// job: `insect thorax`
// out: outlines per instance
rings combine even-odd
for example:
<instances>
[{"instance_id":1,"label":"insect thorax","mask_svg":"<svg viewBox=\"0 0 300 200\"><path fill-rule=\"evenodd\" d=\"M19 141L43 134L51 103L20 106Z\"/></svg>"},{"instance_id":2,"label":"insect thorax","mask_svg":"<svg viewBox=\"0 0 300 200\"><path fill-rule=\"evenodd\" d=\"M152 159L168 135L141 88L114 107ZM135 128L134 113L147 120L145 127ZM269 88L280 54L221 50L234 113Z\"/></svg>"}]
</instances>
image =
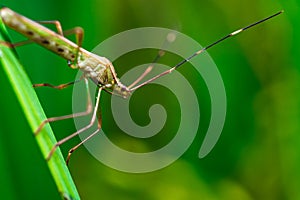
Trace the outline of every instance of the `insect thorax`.
<instances>
[{"instance_id":1,"label":"insect thorax","mask_svg":"<svg viewBox=\"0 0 300 200\"><path fill-rule=\"evenodd\" d=\"M109 84L113 81L113 78L110 71L109 66L111 64L109 60L103 57L101 57L91 53L88 54L80 52L78 56L77 66L78 66L80 70L84 72L85 77L91 78L96 84L104 85Z\"/></svg>"},{"instance_id":2,"label":"insect thorax","mask_svg":"<svg viewBox=\"0 0 300 200\"><path fill-rule=\"evenodd\" d=\"M107 58L99 56L95 54L89 53L84 51L80 51L78 57L78 65L79 69L83 71L85 77L89 78L94 81L93 82L107 91L114 94L117 94L125 98L129 96L130 96L130 90L126 86L122 84L116 76L113 65L112 64Z\"/></svg>"}]
</instances>

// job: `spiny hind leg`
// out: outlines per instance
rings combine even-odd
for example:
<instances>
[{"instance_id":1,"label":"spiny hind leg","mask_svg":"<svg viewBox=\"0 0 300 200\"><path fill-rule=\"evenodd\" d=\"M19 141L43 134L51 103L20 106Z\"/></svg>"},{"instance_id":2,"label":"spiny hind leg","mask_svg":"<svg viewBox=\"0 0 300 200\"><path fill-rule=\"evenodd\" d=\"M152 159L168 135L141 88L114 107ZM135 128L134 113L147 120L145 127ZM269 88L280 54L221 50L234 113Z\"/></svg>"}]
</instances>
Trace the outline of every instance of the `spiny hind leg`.
<instances>
[{"instance_id":1,"label":"spiny hind leg","mask_svg":"<svg viewBox=\"0 0 300 200\"><path fill-rule=\"evenodd\" d=\"M36 135L38 135L41 131L44 126L48 123L62 120L79 117L87 115L91 113L92 109L92 104L91 99L88 82L88 79L84 78L86 87L87 99L87 103L86 110L82 112L71 114L63 116L56 117L52 117L45 120L41 123L34 133ZM67 85L66 83L65 85ZM57 87L59 87L58 85Z\"/></svg>"},{"instance_id":2,"label":"spiny hind leg","mask_svg":"<svg viewBox=\"0 0 300 200\"><path fill-rule=\"evenodd\" d=\"M92 117L89 124L86 126L77 131L70 135L62 139L55 144L51 150L47 157L47 160L49 160L52 156L56 149L61 145L74 137L87 130L92 127L97 117L97 113L100 100L100 96L102 89L103 88L100 88L97 95L96 102L93 113Z\"/></svg>"}]
</instances>

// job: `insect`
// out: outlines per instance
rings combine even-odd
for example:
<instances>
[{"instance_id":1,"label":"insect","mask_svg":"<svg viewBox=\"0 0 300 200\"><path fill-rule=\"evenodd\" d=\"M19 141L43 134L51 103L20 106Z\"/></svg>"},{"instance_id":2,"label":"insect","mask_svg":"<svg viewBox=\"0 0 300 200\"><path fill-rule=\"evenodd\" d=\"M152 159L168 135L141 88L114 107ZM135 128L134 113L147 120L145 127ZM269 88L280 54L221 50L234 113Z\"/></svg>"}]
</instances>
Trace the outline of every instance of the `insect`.
<instances>
[{"instance_id":1,"label":"insect","mask_svg":"<svg viewBox=\"0 0 300 200\"><path fill-rule=\"evenodd\" d=\"M168 70L161 73L139 84L142 80L151 70L153 66L149 66L131 85L127 86L123 85L117 76L113 65L107 58L96 55L82 48L81 46L83 38L83 28L77 27L68 31L63 31L59 21L33 21L21 15L6 7L0 8L0 15L5 25L18 32L24 35L29 40L13 44L5 41L1 41L0 44L12 48L34 42L57 54L68 61L69 67L80 70L84 73L79 80L55 86L47 83L37 84L32 85L35 87L40 87L45 86L58 89L63 89L80 81L84 81L86 86L87 100L87 106L85 111L64 116L48 118L42 122L33 134L38 135L44 126L48 123L56 121L88 115L88 114L93 113L89 124L70 135L58 141L49 153L46 159L49 160L58 147L67 141L83 132L91 127L97 120L98 126L97 130L95 131L70 150L66 159L67 165L71 155L77 148L96 134L98 133L102 125L102 119L101 114L98 109L102 90L115 95L119 95L125 98L129 97L133 91L151 82L172 72L196 56L219 43L248 29L272 18L282 13L284 11L280 11L268 17L235 31L197 51L187 58L178 63ZM97 96L94 108L92 106L89 88L89 84L88 79L91 79L98 87ZM56 25L57 33L41 25L42 24L52 24ZM63 36L71 34L75 34L77 43L74 43ZM163 52L161 50L155 60L162 56Z\"/></svg>"}]
</instances>

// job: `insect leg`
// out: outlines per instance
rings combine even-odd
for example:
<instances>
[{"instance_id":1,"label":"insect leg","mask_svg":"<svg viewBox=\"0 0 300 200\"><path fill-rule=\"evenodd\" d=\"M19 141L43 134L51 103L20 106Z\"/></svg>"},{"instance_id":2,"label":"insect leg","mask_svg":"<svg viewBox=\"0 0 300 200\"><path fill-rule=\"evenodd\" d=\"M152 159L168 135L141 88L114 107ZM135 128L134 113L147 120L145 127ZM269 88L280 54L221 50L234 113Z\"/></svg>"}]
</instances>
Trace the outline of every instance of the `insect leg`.
<instances>
[{"instance_id":1,"label":"insect leg","mask_svg":"<svg viewBox=\"0 0 300 200\"><path fill-rule=\"evenodd\" d=\"M33 84L33 87L50 87L56 89L60 89L60 90L65 88L76 83L80 82L82 79L78 79L80 80L77 80L63 84L58 85L54 85L47 83Z\"/></svg>"},{"instance_id":2,"label":"insect leg","mask_svg":"<svg viewBox=\"0 0 300 200\"><path fill-rule=\"evenodd\" d=\"M56 149L61 145L67 141L78 135L88 129L93 125L95 121L97 116L97 112L100 100L100 96L102 89L103 88L99 88L96 100L96 102L93 113L90 123L86 126L77 131L70 135L62 139L55 144L48 155L46 159L49 160L52 156Z\"/></svg>"},{"instance_id":3,"label":"insect leg","mask_svg":"<svg viewBox=\"0 0 300 200\"><path fill-rule=\"evenodd\" d=\"M69 150L68 155L66 160L66 164L68 165L70 158L73 152L77 149L84 143L97 134L100 130L102 126L102 119L100 115L99 117L99 112L97 112L98 114L97 113L98 119L98 126L96 131L95 131L83 140L78 144Z\"/></svg>"},{"instance_id":4,"label":"insect leg","mask_svg":"<svg viewBox=\"0 0 300 200\"><path fill-rule=\"evenodd\" d=\"M100 130L100 128L96 128L98 129L95 131L90 135L78 144L69 150L68 155L66 161L67 166L69 163L70 158L73 152L78 148L85 142L97 134Z\"/></svg>"},{"instance_id":5,"label":"insect leg","mask_svg":"<svg viewBox=\"0 0 300 200\"><path fill-rule=\"evenodd\" d=\"M73 62L69 61L68 63L69 67L73 68L77 68L77 61L80 48L82 45L82 43L84 35L84 30L80 27L76 27L74 28L69 30L63 31L64 35L68 35L75 34L77 47L75 60Z\"/></svg>"},{"instance_id":6,"label":"insect leg","mask_svg":"<svg viewBox=\"0 0 300 200\"><path fill-rule=\"evenodd\" d=\"M57 30L58 34L63 36L66 35L70 35L75 34L76 38L77 44L79 47L79 48L81 47L84 33L83 29L80 27L76 27L69 30L63 31L61 24L58 20L51 20L47 21L35 21L41 24L54 24Z\"/></svg>"},{"instance_id":7,"label":"insect leg","mask_svg":"<svg viewBox=\"0 0 300 200\"><path fill-rule=\"evenodd\" d=\"M84 33L83 29L80 27L75 27L71 29L63 31L62 27L59 21L55 20L51 21L37 21L38 23L43 24L54 24L56 27L58 34L64 36L75 34L76 40L76 42L79 47L79 49L82 45L82 44Z\"/></svg>"},{"instance_id":8,"label":"insect leg","mask_svg":"<svg viewBox=\"0 0 300 200\"><path fill-rule=\"evenodd\" d=\"M37 21L38 23L45 24L54 24L56 27L58 34L62 35L62 36L66 35L70 35L75 34L76 39L77 47L76 57L74 63L68 63L68 65L72 68L76 68L75 66L77 63L77 59L79 50L82 45L83 38L84 36L84 32L82 28L80 27L76 27L69 30L63 31L62 27L60 22L56 20L52 20L54 21Z\"/></svg>"},{"instance_id":9,"label":"insect leg","mask_svg":"<svg viewBox=\"0 0 300 200\"><path fill-rule=\"evenodd\" d=\"M57 20L48 20L44 21L35 21L41 24L54 24L57 30L58 34L63 36L63 33L61 23Z\"/></svg>"},{"instance_id":10,"label":"insect leg","mask_svg":"<svg viewBox=\"0 0 300 200\"><path fill-rule=\"evenodd\" d=\"M82 45L82 43L84 35L84 30L80 27L76 27L74 28L69 30L63 31L63 34L66 35L70 35L75 34L76 39L76 43L77 43L79 49Z\"/></svg>"},{"instance_id":11,"label":"insect leg","mask_svg":"<svg viewBox=\"0 0 300 200\"><path fill-rule=\"evenodd\" d=\"M78 148L85 142L91 138L99 132L99 131L102 127L102 121L101 108L99 105L97 112L98 125L97 130L92 133L92 134L87 137L82 141L78 144L69 150L68 155L66 160L66 164L68 165L70 158L73 152Z\"/></svg>"},{"instance_id":12,"label":"insect leg","mask_svg":"<svg viewBox=\"0 0 300 200\"><path fill-rule=\"evenodd\" d=\"M56 117L52 117L47 119L42 122L34 133L36 135L38 135L44 126L48 123L61 120L73 118L84 116L90 114L92 110L92 106L90 93L89 89L88 80L87 78L84 78L86 86L87 98L87 103L86 110L82 112L78 113L76 113L68 115Z\"/></svg>"},{"instance_id":13,"label":"insect leg","mask_svg":"<svg viewBox=\"0 0 300 200\"><path fill-rule=\"evenodd\" d=\"M32 43L32 41L30 40L24 40L26 41L15 42L17 43L12 43L5 41L0 41L0 45L2 45L7 47L12 48L28 44Z\"/></svg>"}]
</instances>

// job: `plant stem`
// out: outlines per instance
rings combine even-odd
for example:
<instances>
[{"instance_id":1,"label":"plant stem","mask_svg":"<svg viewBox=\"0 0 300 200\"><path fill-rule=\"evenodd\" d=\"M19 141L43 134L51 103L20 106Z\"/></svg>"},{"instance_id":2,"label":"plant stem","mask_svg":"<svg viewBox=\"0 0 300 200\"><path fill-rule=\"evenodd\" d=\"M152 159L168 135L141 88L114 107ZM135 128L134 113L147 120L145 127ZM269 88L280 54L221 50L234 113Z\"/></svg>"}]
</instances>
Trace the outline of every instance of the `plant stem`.
<instances>
[{"instance_id":1,"label":"plant stem","mask_svg":"<svg viewBox=\"0 0 300 200\"><path fill-rule=\"evenodd\" d=\"M22 67L16 58L15 55L14 49L7 47L3 45L0 45L0 62L9 80L21 106L32 130L33 133L42 121L46 119L46 117L30 81ZM64 199L80 199L79 195L76 188L69 171L66 165L63 157L59 148L57 148L51 159L47 162L49 169L57 186L58 191ZM56 143L55 137L49 124L47 124L36 138L37 141L44 158L46 158L51 149ZM5 27L0 17L0 41L8 41L8 35Z\"/></svg>"}]
</instances>

